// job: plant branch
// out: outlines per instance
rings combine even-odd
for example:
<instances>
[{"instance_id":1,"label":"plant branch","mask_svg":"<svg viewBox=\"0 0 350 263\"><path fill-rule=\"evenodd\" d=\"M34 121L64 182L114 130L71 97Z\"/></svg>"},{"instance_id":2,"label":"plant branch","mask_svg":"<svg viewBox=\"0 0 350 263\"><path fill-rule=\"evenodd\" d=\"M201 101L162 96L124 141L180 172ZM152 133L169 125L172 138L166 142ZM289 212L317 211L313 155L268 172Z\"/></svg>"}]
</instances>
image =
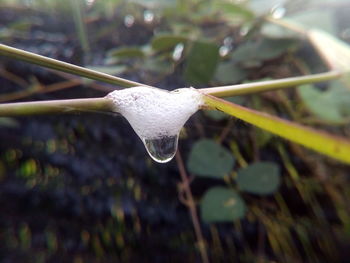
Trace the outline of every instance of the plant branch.
<instances>
[{"instance_id":1,"label":"plant branch","mask_svg":"<svg viewBox=\"0 0 350 263\"><path fill-rule=\"evenodd\" d=\"M190 181L187 175L183 161L179 150L178 150L175 156L180 174L182 179L182 185L186 200L185 203L187 206L189 210L191 217L199 249L202 260L203 263L208 263L209 261L204 238L202 233L198 216L195 202L190 188Z\"/></svg>"},{"instance_id":2,"label":"plant branch","mask_svg":"<svg viewBox=\"0 0 350 263\"><path fill-rule=\"evenodd\" d=\"M31 88L0 95L0 103L16 100L25 98L34 94L41 93L47 93L70 88L78 85L82 83L79 79L75 79L73 80L64 81L45 86L39 83L37 83Z\"/></svg>"},{"instance_id":3,"label":"plant branch","mask_svg":"<svg viewBox=\"0 0 350 263\"><path fill-rule=\"evenodd\" d=\"M350 164L350 141L344 138L328 134L324 132L315 130L271 115L243 107L218 98L212 96L204 95L203 98L206 105L210 108L219 110L231 115L272 133L278 135L291 141L297 143L345 163Z\"/></svg>"},{"instance_id":4,"label":"plant branch","mask_svg":"<svg viewBox=\"0 0 350 263\"><path fill-rule=\"evenodd\" d=\"M110 99L104 98L88 98L86 99L80 99L60 100L44 101L26 102L10 103L0 104L0 117L21 116L34 115L47 114L70 113L74 113L84 111L112 111L114 107Z\"/></svg>"},{"instance_id":5,"label":"plant branch","mask_svg":"<svg viewBox=\"0 0 350 263\"><path fill-rule=\"evenodd\" d=\"M285 88L289 88L295 86L311 83L322 82L340 78L343 74L342 72L333 70L335 71L324 72L326 73L315 74L304 76L287 78L275 80L263 81L252 83L223 86L207 88L200 89L198 90L206 94L218 97L222 97L242 95L267 91Z\"/></svg>"},{"instance_id":6,"label":"plant branch","mask_svg":"<svg viewBox=\"0 0 350 263\"><path fill-rule=\"evenodd\" d=\"M6 56L31 63L39 65L45 67L81 76L87 78L111 84L118 85L123 87L148 86L137 82L136 82L117 77L107 74L89 69L68 63L57 60L43 56L30 52L15 48L2 44L0 44L0 55Z\"/></svg>"}]
</instances>

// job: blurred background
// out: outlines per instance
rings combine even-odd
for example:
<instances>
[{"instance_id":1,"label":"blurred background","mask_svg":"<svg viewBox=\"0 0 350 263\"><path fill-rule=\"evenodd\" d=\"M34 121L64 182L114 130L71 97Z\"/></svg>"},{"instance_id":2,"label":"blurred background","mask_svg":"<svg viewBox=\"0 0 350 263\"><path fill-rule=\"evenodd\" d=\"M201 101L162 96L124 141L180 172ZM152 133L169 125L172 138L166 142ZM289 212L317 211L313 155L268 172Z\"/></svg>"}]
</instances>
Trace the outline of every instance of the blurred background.
<instances>
[{"instance_id":1,"label":"blurred background","mask_svg":"<svg viewBox=\"0 0 350 263\"><path fill-rule=\"evenodd\" d=\"M350 168L216 111L200 111L189 120L181 133L178 158L166 164L155 163L147 154L142 143L123 117L95 112L67 115L0 118L0 262L205 262L206 257L212 262L348 262L350 245ZM168 90L192 86L198 88L296 76L327 71L326 65L303 37L266 21L267 16L307 27L322 29L346 42L350 42L350 1L312 0L134 0L130 1L114 0L0 0L0 42L15 47ZM295 88L227 99L236 103L348 138L350 134L350 88L346 83L330 82L310 86L306 89ZM7 58L0 57L0 102L100 97L119 87L88 80ZM186 193L186 181L190 184L193 200ZM198 220L189 211L194 211L192 201L196 203Z\"/></svg>"}]
</instances>

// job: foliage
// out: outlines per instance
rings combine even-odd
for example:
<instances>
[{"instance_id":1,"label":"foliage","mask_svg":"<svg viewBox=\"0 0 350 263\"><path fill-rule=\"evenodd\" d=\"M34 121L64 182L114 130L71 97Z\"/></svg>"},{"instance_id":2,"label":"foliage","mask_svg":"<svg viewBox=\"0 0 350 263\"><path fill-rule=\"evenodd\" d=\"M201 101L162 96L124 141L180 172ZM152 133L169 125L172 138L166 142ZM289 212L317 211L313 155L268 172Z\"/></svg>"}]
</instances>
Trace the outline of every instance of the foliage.
<instances>
[{"instance_id":1,"label":"foliage","mask_svg":"<svg viewBox=\"0 0 350 263\"><path fill-rule=\"evenodd\" d=\"M243 191L254 194L263 195L273 194L277 191L280 184L280 172L278 167L275 163L269 162L258 162L238 170L237 174L234 178L237 184L238 192L232 188L218 187L209 188L202 198L201 203L201 213L203 220L209 223L232 221L245 217L246 205L238 191ZM202 139L194 144L191 150L187 164L188 170L197 176L202 177L209 177L217 179L224 179L224 175L229 178L234 172L233 165L234 158L230 152L224 147L212 140Z\"/></svg>"},{"instance_id":2,"label":"foliage","mask_svg":"<svg viewBox=\"0 0 350 263\"><path fill-rule=\"evenodd\" d=\"M187 164L189 171L198 175L202 176L222 178L223 176L228 175L231 171L233 167L235 160L233 156L223 147L212 140L203 139L196 142L193 147L190 153Z\"/></svg>"},{"instance_id":3,"label":"foliage","mask_svg":"<svg viewBox=\"0 0 350 263\"><path fill-rule=\"evenodd\" d=\"M221 187L213 187L206 192L201 202L201 215L204 221L209 222L215 223L222 222L229 222L244 217L245 213L245 205L239 194L236 193L233 189L229 189Z\"/></svg>"},{"instance_id":4,"label":"foliage","mask_svg":"<svg viewBox=\"0 0 350 263\"><path fill-rule=\"evenodd\" d=\"M350 93L347 87L343 86L345 85L339 81L334 81L326 91L322 91L313 85L303 85L298 88L299 94L309 110L319 118L323 120L335 123L348 123L350 116Z\"/></svg>"}]
</instances>

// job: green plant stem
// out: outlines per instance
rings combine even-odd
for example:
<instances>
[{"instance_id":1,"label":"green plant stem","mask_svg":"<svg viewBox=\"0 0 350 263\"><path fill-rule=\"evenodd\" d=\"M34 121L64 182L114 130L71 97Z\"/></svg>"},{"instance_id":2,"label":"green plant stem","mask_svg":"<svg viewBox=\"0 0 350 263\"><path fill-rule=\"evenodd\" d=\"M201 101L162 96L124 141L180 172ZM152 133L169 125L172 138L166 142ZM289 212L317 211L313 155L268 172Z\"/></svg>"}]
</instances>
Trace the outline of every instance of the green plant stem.
<instances>
[{"instance_id":1,"label":"green plant stem","mask_svg":"<svg viewBox=\"0 0 350 263\"><path fill-rule=\"evenodd\" d=\"M322 82L340 78L344 74L339 71L330 71L328 72L298 77L294 77L282 79L265 81L250 83L234 85L215 87L200 89L198 90L206 94L218 97L222 97L242 95L267 91L278 89L287 88L304 84Z\"/></svg>"},{"instance_id":2,"label":"green plant stem","mask_svg":"<svg viewBox=\"0 0 350 263\"><path fill-rule=\"evenodd\" d=\"M59 100L46 101L26 102L10 103L0 104L0 117L21 116L33 115L48 114L52 114L73 113L85 111L112 111L114 107L110 99L104 98L88 98L86 99L81 99Z\"/></svg>"},{"instance_id":3,"label":"green plant stem","mask_svg":"<svg viewBox=\"0 0 350 263\"><path fill-rule=\"evenodd\" d=\"M201 257L203 263L209 263L209 259L207 251L206 244L201 228L195 201L190 187L190 181L188 177L180 151L178 149L175 156L182 181L182 185L186 198L186 204L189 210L191 217L194 229L198 244L198 246Z\"/></svg>"},{"instance_id":4,"label":"green plant stem","mask_svg":"<svg viewBox=\"0 0 350 263\"><path fill-rule=\"evenodd\" d=\"M111 84L118 85L123 87L148 86L144 84L128 80L103 73L82 67L50 58L43 56L30 52L15 48L2 44L0 44L0 55L1 55L32 63L45 67L69 73L91 79Z\"/></svg>"},{"instance_id":5,"label":"green plant stem","mask_svg":"<svg viewBox=\"0 0 350 263\"><path fill-rule=\"evenodd\" d=\"M315 130L274 116L238 105L229 102L209 95L203 95L203 99L206 105L210 108L219 110L270 132L280 136L293 142L298 143L304 146L329 156L345 163L350 164L350 142L348 139L336 136L320 131Z\"/></svg>"}]
</instances>

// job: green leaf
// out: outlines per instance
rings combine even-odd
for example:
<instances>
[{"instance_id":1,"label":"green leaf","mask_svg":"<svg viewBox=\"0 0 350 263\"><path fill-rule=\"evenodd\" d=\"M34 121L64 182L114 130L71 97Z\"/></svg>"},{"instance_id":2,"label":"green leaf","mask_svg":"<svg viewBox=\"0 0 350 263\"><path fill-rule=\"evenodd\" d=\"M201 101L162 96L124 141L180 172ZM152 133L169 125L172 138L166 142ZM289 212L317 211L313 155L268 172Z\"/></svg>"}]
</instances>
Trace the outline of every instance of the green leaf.
<instances>
[{"instance_id":1,"label":"green leaf","mask_svg":"<svg viewBox=\"0 0 350 263\"><path fill-rule=\"evenodd\" d=\"M319 30L309 30L308 36L311 42L316 48L322 57L332 69L350 71L350 45L331 35L326 32Z\"/></svg>"},{"instance_id":2,"label":"green leaf","mask_svg":"<svg viewBox=\"0 0 350 263\"><path fill-rule=\"evenodd\" d=\"M260 163L255 163L239 170L236 178L238 186L240 190L255 194L265 195L267 194L271 194L277 191L280 184L280 174L279 167L275 163L269 162L258 162Z\"/></svg>"},{"instance_id":3,"label":"green leaf","mask_svg":"<svg viewBox=\"0 0 350 263\"><path fill-rule=\"evenodd\" d=\"M161 57L150 57L145 60L142 66L142 69L148 71L161 74L167 74L173 71L173 66L171 62Z\"/></svg>"},{"instance_id":4,"label":"green leaf","mask_svg":"<svg viewBox=\"0 0 350 263\"><path fill-rule=\"evenodd\" d=\"M287 28L277 24L265 22L261 27L261 32L263 36L270 38L277 38L282 39L280 38L295 39L300 38L300 34ZM278 21L280 21L292 27L294 26L294 27L303 29L303 27L287 18L282 18L284 19L278 19Z\"/></svg>"},{"instance_id":5,"label":"green leaf","mask_svg":"<svg viewBox=\"0 0 350 263\"><path fill-rule=\"evenodd\" d=\"M197 41L193 43L193 44L188 56L186 60L186 65L184 71L184 76L187 81L191 85L207 84L214 76L219 59L219 49L217 45L209 42L203 42Z\"/></svg>"},{"instance_id":6,"label":"green leaf","mask_svg":"<svg viewBox=\"0 0 350 263\"><path fill-rule=\"evenodd\" d=\"M251 20L255 18L255 14L249 9L240 4L236 4L227 2L226 2L219 1L215 2L215 7L224 14L225 18L230 20L234 22L236 21L238 22L242 22L242 17L245 21L247 20Z\"/></svg>"},{"instance_id":7,"label":"green leaf","mask_svg":"<svg viewBox=\"0 0 350 263\"><path fill-rule=\"evenodd\" d=\"M243 218L246 211L246 207L244 202L238 193L232 189L221 187L215 187L208 190L205 194L202 200L200 205L201 211L201 215L203 220L208 223L223 222L228 222Z\"/></svg>"},{"instance_id":8,"label":"green leaf","mask_svg":"<svg viewBox=\"0 0 350 263\"><path fill-rule=\"evenodd\" d=\"M336 123L342 123L350 120L350 90L343 86L341 82L337 81L333 81L330 88L326 91L322 91L318 89L313 85L309 84L303 85L298 87L298 92L303 101L309 110L319 118L328 121Z\"/></svg>"},{"instance_id":9,"label":"green leaf","mask_svg":"<svg viewBox=\"0 0 350 263\"><path fill-rule=\"evenodd\" d=\"M182 43L186 43L187 41L187 37L179 35L165 34L161 35L158 35L153 38L151 42L151 45L154 50L159 51L169 50L175 47L177 44Z\"/></svg>"},{"instance_id":10,"label":"green leaf","mask_svg":"<svg viewBox=\"0 0 350 263\"><path fill-rule=\"evenodd\" d=\"M200 176L208 177L221 178L231 172L232 169L235 162L234 158L230 152L222 146L216 143L215 141L207 139L203 139L196 142L192 148L188 159L187 166L190 172Z\"/></svg>"},{"instance_id":11,"label":"green leaf","mask_svg":"<svg viewBox=\"0 0 350 263\"><path fill-rule=\"evenodd\" d=\"M235 62L256 61L261 61L273 59L278 57L285 53L289 50L295 47L297 42L291 39L280 39L268 38L264 38L257 41L250 41L240 46L232 53L231 57Z\"/></svg>"},{"instance_id":12,"label":"green leaf","mask_svg":"<svg viewBox=\"0 0 350 263\"><path fill-rule=\"evenodd\" d=\"M299 12L294 15L288 16L288 19L295 23L297 23L301 25L305 28L309 28L318 29L326 31L330 33L337 33L336 20L334 17L334 10L330 9L316 10L311 10L309 9L303 12Z\"/></svg>"},{"instance_id":13,"label":"green leaf","mask_svg":"<svg viewBox=\"0 0 350 263\"><path fill-rule=\"evenodd\" d=\"M173 9L176 8L176 3L178 2L171 0L129 0L128 3L134 3L139 5L148 9L154 9L161 10L167 8Z\"/></svg>"},{"instance_id":14,"label":"green leaf","mask_svg":"<svg viewBox=\"0 0 350 263\"><path fill-rule=\"evenodd\" d=\"M245 70L240 66L231 62L221 62L218 66L216 70L215 76L215 80L216 80L222 84L234 84L242 81L245 80L248 74L246 70Z\"/></svg>"},{"instance_id":15,"label":"green leaf","mask_svg":"<svg viewBox=\"0 0 350 263\"><path fill-rule=\"evenodd\" d=\"M119 48L113 49L108 52L108 56L112 57L125 58L141 58L145 56L145 55L143 51L140 47L121 47Z\"/></svg>"}]
</instances>

